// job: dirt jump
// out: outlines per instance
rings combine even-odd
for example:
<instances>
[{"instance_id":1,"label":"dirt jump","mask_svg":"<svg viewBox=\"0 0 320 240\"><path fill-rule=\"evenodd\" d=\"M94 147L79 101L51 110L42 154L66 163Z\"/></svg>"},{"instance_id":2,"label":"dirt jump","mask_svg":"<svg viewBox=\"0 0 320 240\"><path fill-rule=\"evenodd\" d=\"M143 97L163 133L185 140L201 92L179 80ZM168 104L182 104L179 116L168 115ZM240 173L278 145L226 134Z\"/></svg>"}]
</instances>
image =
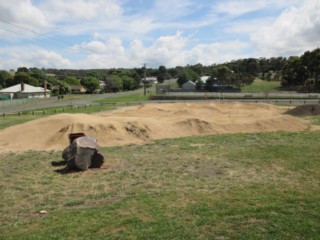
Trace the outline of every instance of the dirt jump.
<instances>
[{"instance_id":1,"label":"dirt jump","mask_svg":"<svg viewBox=\"0 0 320 240\"><path fill-rule=\"evenodd\" d=\"M13 126L0 131L0 152L19 152L31 150L40 151L63 150L68 144L68 134L78 132L82 132L89 136L96 138L98 143L101 147L131 144L141 144L158 139L184 137L198 135L206 135L230 133L241 133L287 131L293 132L298 131L303 131L309 127L308 123L296 117L284 114L285 110L283 108L272 105L265 104L206 102L197 103L149 104L138 106L123 108L117 110L93 114L58 114Z\"/></svg>"}]
</instances>

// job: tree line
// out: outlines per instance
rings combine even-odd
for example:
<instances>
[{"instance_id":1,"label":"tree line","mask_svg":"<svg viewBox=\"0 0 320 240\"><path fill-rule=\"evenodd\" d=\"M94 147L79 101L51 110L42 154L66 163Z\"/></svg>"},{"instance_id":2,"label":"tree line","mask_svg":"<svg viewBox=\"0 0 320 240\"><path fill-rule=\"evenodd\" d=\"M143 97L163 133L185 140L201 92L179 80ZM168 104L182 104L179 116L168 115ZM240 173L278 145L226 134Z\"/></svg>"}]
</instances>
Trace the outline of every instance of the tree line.
<instances>
[{"instance_id":1,"label":"tree line","mask_svg":"<svg viewBox=\"0 0 320 240\"><path fill-rule=\"evenodd\" d=\"M61 94L67 93L71 91L71 86L75 86L81 85L86 87L90 94L100 87L100 83L104 82L104 87L101 92L114 92L131 90L139 88L145 76L150 77L156 77L160 85L167 79L176 78L179 87L190 80L196 83L196 88L200 90L212 91L215 84L225 85L238 87L251 84L256 77L268 81L280 81L283 88L288 89L304 91L320 91L320 49L318 48L312 51L307 51L301 56L295 56L287 58L282 57L262 58L249 58L236 60L220 64L215 64L208 66L204 66L201 64L182 66L177 66L173 68L167 68L161 65L158 69L148 68L118 69L94 69L86 70L64 69L46 69L19 67L14 75L6 71L0 71L0 89L14 85L23 82L35 86L44 86L45 81L49 89L58 86ZM201 76L208 76L207 82L201 81Z\"/></svg>"}]
</instances>

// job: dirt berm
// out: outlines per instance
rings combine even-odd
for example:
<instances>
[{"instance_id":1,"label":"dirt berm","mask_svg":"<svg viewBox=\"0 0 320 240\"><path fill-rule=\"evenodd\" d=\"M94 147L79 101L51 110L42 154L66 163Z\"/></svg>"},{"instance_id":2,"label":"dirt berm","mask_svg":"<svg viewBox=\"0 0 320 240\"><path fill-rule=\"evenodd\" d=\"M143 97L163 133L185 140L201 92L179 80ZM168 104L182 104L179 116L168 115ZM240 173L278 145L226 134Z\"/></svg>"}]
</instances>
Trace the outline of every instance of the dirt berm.
<instances>
[{"instance_id":1,"label":"dirt berm","mask_svg":"<svg viewBox=\"0 0 320 240\"><path fill-rule=\"evenodd\" d=\"M286 112L286 114L288 114L294 116L310 116L319 115L320 113L320 105L315 104L312 104L308 105L304 105L298 106Z\"/></svg>"},{"instance_id":2,"label":"dirt berm","mask_svg":"<svg viewBox=\"0 0 320 240\"><path fill-rule=\"evenodd\" d=\"M184 136L219 134L228 133L251 132L294 131L301 131L308 128L308 123L292 116L284 114L284 109L273 105L261 104L206 102L201 103L152 104L119 109L114 111L88 115L89 114L59 114L17 125L5 129L0 132L0 152L36 150L42 151L59 150L63 150L68 144L68 133L82 132L97 139L99 146L109 146L131 144L139 144L151 141L156 139L186 137Z\"/></svg>"}]
</instances>

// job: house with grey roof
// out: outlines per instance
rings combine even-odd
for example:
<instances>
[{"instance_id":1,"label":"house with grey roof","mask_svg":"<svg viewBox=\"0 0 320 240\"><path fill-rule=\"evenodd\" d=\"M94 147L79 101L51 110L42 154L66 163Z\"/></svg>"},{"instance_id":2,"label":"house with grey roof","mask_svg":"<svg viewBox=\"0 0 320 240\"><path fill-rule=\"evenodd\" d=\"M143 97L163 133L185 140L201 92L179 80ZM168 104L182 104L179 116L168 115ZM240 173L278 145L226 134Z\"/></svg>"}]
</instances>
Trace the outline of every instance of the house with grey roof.
<instances>
[{"instance_id":1,"label":"house with grey roof","mask_svg":"<svg viewBox=\"0 0 320 240\"><path fill-rule=\"evenodd\" d=\"M7 98L11 99L30 98L41 98L50 97L50 95L51 91L45 88L40 87L36 87L23 83L21 83L16 85L3 89L0 90L0 96L3 98L7 97Z\"/></svg>"},{"instance_id":2,"label":"house with grey roof","mask_svg":"<svg viewBox=\"0 0 320 240\"><path fill-rule=\"evenodd\" d=\"M184 91L195 91L196 87L196 84L193 82L189 80L189 81L185 83L181 86L181 90Z\"/></svg>"}]
</instances>

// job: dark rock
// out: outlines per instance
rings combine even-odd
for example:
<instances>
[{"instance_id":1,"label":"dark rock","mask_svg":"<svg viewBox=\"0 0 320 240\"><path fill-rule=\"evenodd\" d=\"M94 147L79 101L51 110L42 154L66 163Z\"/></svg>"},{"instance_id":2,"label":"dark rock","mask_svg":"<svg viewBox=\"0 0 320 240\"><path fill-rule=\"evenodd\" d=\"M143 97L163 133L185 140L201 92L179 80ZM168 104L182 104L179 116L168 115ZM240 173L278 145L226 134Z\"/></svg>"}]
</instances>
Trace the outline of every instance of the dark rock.
<instances>
[{"instance_id":1,"label":"dark rock","mask_svg":"<svg viewBox=\"0 0 320 240\"><path fill-rule=\"evenodd\" d=\"M68 168L73 168L78 169L83 171L91 167L95 167L100 168L104 161L104 158L102 154L98 153L99 147L96 141L96 139L88 136L82 136L84 137L79 137L73 140L71 144L62 152L62 157L67 163Z\"/></svg>"},{"instance_id":2,"label":"dark rock","mask_svg":"<svg viewBox=\"0 0 320 240\"><path fill-rule=\"evenodd\" d=\"M95 152L92 157L92 159L91 163L90 168L99 168L103 165L104 161L104 157L101 153L97 152Z\"/></svg>"}]
</instances>

